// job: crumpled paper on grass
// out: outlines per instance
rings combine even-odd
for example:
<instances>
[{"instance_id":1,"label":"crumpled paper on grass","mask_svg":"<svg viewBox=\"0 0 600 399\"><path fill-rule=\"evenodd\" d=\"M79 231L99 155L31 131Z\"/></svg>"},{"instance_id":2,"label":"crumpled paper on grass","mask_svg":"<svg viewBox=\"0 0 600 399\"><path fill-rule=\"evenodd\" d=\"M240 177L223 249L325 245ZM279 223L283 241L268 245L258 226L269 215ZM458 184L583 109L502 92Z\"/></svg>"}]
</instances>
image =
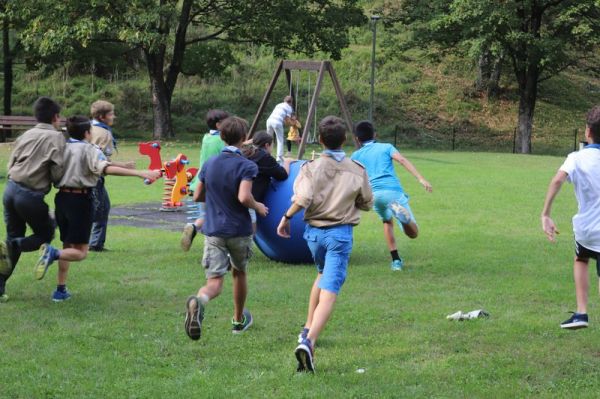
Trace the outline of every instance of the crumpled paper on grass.
<instances>
[{"instance_id":1,"label":"crumpled paper on grass","mask_svg":"<svg viewBox=\"0 0 600 399\"><path fill-rule=\"evenodd\" d=\"M488 312L483 309L477 309L479 310L474 310L467 313L461 312L463 311L458 311L452 314L446 316L447 320L460 321L469 320L481 318L486 318L490 316Z\"/></svg>"}]
</instances>

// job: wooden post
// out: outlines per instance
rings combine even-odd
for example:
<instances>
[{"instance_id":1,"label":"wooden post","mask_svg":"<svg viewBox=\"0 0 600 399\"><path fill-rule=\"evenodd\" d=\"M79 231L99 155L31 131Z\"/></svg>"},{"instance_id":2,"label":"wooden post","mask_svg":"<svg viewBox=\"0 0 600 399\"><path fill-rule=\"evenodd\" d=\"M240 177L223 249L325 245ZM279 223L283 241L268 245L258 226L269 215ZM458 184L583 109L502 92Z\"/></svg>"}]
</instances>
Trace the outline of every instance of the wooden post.
<instances>
[{"instance_id":1,"label":"wooden post","mask_svg":"<svg viewBox=\"0 0 600 399\"><path fill-rule=\"evenodd\" d=\"M516 153L516 142L517 128L514 129L513 140L513 154Z\"/></svg>"},{"instance_id":2,"label":"wooden post","mask_svg":"<svg viewBox=\"0 0 600 399\"><path fill-rule=\"evenodd\" d=\"M352 120L345 101L344 95L332 65L330 62L327 62L327 68L331 78L340 106L341 111L347 125L348 129L348 133L352 135L355 144L355 148L359 148L360 145L354 134Z\"/></svg>"},{"instance_id":3,"label":"wooden post","mask_svg":"<svg viewBox=\"0 0 600 399\"><path fill-rule=\"evenodd\" d=\"M457 127L453 126L452 131L452 151L455 151L455 142L456 132L456 128Z\"/></svg>"},{"instance_id":4,"label":"wooden post","mask_svg":"<svg viewBox=\"0 0 600 399\"><path fill-rule=\"evenodd\" d=\"M267 103L279 76L281 72L283 64L283 61L280 61L275 71L270 83L258 109L253 122L248 133L247 138L252 138L259 120L263 113Z\"/></svg>"},{"instance_id":5,"label":"wooden post","mask_svg":"<svg viewBox=\"0 0 600 399\"><path fill-rule=\"evenodd\" d=\"M304 127L300 145L299 145L297 158L301 160L305 150L308 135L309 127L314 117L316 105L318 100L318 97L320 92L324 74L326 66L325 67L325 62L322 62L321 67L319 70L317 79L315 87L309 108L306 120Z\"/></svg>"},{"instance_id":6,"label":"wooden post","mask_svg":"<svg viewBox=\"0 0 600 399\"><path fill-rule=\"evenodd\" d=\"M574 146L573 151L577 151L578 147L578 128L574 129Z\"/></svg>"}]
</instances>

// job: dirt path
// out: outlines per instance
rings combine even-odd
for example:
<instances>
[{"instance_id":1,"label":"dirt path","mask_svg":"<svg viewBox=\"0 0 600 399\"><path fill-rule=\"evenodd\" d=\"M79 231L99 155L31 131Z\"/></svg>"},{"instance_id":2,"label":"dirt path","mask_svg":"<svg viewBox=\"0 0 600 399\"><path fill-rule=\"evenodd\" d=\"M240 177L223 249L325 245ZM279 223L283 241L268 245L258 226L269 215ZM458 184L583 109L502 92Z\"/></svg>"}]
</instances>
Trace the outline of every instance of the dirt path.
<instances>
[{"instance_id":1,"label":"dirt path","mask_svg":"<svg viewBox=\"0 0 600 399\"><path fill-rule=\"evenodd\" d=\"M182 227L187 221L188 213L186 213L187 207L182 207L177 211L159 211L160 203L146 203L112 207L110 211L110 219L109 223L112 225L121 225L145 228L150 228L174 231L181 231Z\"/></svg>"}]
</instances>

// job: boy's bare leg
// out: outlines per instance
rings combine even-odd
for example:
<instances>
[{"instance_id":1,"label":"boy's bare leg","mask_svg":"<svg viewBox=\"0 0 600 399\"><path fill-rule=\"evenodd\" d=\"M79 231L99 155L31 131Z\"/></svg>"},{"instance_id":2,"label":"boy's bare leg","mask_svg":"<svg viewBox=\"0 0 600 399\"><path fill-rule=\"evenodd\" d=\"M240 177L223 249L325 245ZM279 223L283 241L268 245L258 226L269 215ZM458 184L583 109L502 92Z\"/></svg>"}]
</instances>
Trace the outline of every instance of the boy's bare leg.
<instances>
[{"instance_id":1,"label":"boy's bare leg","mask_svg":"<svg viewBox=\"0 0 600 399\"><path fill-rule=\"evenodd\" d=\"M574 276L576 293L577 307L577 313L587 313L588 293L589 284L588 267L588 261L590 260L585 259L585 260L575 257L574 266Z\"/></svg>"},{"instance_id":2,"label":"boy's bare leg","mask_svg":"<svg viewBox=\"0 0 600 399\"><path fill-rule=\"evenodd\" d=\"M304 327L310 329L312 324L315 310L319 303L319 299L321 290L318 285L323 274L319 272L314 282L310 292L308 310L306 323Z\"/></svg>"},{"instance_id":3,"label":"boy's bare leg","mask_svg":"<svg viewBox=\"0 0 600 399\"><path fill-rule=\"evenodd\" d=\"M87 257L88 249L88 244L64 244L63 248L60 252L59 260L68 261L72 262L73 261L79 261L83 260Z\"/></svg>"},{"instance_id":4,"label":"boy's bare leg","mask_svg":"<svg viewBox=\"0 0 600 399\"><path fill-rule=\"evenodd\" d=\"M413 239L417 238L418 234L418 227L414 221L409 222L411 223L406 224L402 224L405 235L412 239Z\"/></svg>"},{"instance_id":5,"label":"boy's bare leg","mask_svg":"<svg viewBox=\"0 0 600 399\"><path fill-rule=\"evenodd\" d=\"M389 249L391 251L397 250L397 248L394 235L394 230L393 219L391 219L391 220L383 222L384 235Z\"/></svg>"},{"instance_id":6,"label":"boy's bare leg","mask_svg":"<svg viewBox=\"0 0 600 399\"><path fill-rule=\"evenodd\" d=\"M224 277L220 276L222 277L208 278L205 285L199 289L197 296L203 303L202 299L206 299L206 302L216 297L221 293L223 285Z\"/></svg>"},{"instance_id":7,"label":"boy's bare leg","mask_svg":"<svg viewBox=\"0 0 600 399\"><path fill-rule=\"evenodd\" d=\"M314 347L319 335L330 317L337 298L337 294L323 289L320 292L318 304L314 312L310 329L307 337Z\"/></svg>"},{"instance_id":8,"label":"boy's bare leg","mask_svg":"<svg viewBox=\"0 0 600 399\"><path fill-rule=\"evenodd\" d=\"M233 287L234 313L234 320L239 322L243 321L243 312L248 289L247 288L247 276L245 272L239 271L232 267Z\"/></svg>"}]
</instances>

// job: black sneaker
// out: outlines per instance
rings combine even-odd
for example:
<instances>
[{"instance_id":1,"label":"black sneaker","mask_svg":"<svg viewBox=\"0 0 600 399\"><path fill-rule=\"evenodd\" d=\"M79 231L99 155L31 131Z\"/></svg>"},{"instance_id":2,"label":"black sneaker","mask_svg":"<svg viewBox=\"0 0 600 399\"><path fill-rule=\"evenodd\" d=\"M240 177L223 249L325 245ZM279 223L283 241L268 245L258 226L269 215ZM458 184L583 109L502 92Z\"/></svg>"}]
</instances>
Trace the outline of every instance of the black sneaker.
<instances>
[{"instance_id":1,"label":"black sneaker","mask_svg":"<svg viewBox=\"0 0 600 399\"><path fill-rule=\"evenodd\" d=\"M314 364L314 350L313 346L311 342L307 337L295 348L295 355L298 361L297 372L305 372L303 371L313 372L315 371Z\"/></svg>"},{"instance_id":2,"label":"black sneaker","mask_svg":"<svg viewBox=\"0 0 600 399\"><path fill-rule=\"evenodd\" d=\"M299 333L298 338L298 342L299 344L302 343L303 340L306 339L310 329L303 327L302 331Z\"/></svg>"},{"instance_id":3,"label":"black sneaker","mask_svg":"<svg viewBox=\"0 0 600 399\"><path fill-rule=\"evenodd\" d=\"M204 306L200 302L196 296L190 296L186 303L186 309L185 330L187 335L193 340L199 340L201 336L201 331L202 323L204 316Z\"/></svg>"},{"instance_id":4,"label":"black sneaker","mask_svg":"<svg viewBox=\"0 0 600 399\"><path fill-rule=\"evenodd\" d=\"M579 329L588 327L588 315L584 313L579 313L573 312L573 315L567 320L561 323L561 328L566 329Z\"/></svg>"},{"instance_id":5,"label":"black sneaker","mask_svg":"<svg viewBox=\"0 0 600 399\"><path fill-rule=\"evenodd\" d=\"M232 333L235 334L239 334L247 330L253 323L253 318L250 312L246 309L244 309L243 314L243 318L242 322L237 322L232 319Z\"/></svg>"}]
</instances>

